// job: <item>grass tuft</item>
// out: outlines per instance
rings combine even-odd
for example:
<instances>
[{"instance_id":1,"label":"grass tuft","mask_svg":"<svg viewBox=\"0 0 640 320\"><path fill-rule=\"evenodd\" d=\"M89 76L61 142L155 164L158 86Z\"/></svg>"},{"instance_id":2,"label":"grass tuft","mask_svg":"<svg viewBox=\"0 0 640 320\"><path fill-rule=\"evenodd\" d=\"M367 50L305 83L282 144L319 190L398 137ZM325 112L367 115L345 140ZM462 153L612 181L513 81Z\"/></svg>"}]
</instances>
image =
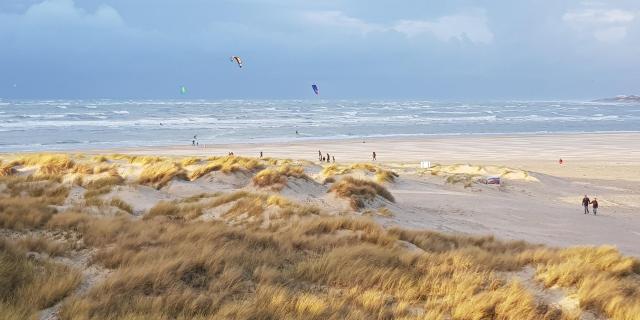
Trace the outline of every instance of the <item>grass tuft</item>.
<instances>
[{"instance_id":1,"label":"grass tuft","mask_svg":"<svg viewBox=\"0 0 640 320\"><path fill-rule=\"evenodd\" d=\"M334 192L338 197L346 198L350 200L351 207L355 210L364 208L366 203L375 200L376 197L379 196L391 202L395 202L395 199L387 189L380 185L372 181L366 180L362 180L350 177L345 177L330 187L329 192Z\"/></svg>"},{"instance_id":2,"label":"grass tuft","mask_svg":"<svg viewBox=\"0 0 640 320\"><path fill-rule=\"evenodd\" d=\"M283 165L277 168L268 168L261 171L255 176L253 178L253 184L258 187L270 187L275 190L281 190L286 186L288 177L300 178L310 180L310 179L305 173L303 167L297 166Z\"/></svg>"},{"instance_id":3,"label":"grass tuft","mask_svg":"<svg viewBox=\"0 0 640 320\"><path fill-rule=\"evenodd\" d=\"M144 167L138 178L138 183L142 184L151 185L157 189L161 188L175 178L180 179L186 179L186 174L182 168L177 164L173 162L158 162L151 164Z\"/></svg>"}]
</instances>

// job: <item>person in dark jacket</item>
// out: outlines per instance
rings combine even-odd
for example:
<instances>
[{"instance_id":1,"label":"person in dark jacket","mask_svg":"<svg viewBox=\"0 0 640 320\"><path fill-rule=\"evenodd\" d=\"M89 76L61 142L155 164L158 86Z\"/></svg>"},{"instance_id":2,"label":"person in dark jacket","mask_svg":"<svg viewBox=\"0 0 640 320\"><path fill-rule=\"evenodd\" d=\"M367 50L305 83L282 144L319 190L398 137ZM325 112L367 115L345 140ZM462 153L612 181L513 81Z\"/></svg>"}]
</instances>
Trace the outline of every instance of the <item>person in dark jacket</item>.
<instances>
[{"instance_id":1,"label":"person in dark jacket","mask_svg":"<svg viewBox=\"0 0 640 320\"><path fill-rule=\"evenodd\" d=\"M592 205L594 215L598 214L597 213L598 205L597 198L594 197L594 200L590 202Z\"/></svg>"},{"instance_id":2,"label":"person in dark jacket","mask_svg":"<svg viewBox=\"0 0 640 320\"><path fill-rule=\"evenodd\" d=\"M589 213L589 209L590 199L589 199L586 194L582 200L582 205L584 208L584 214L588 214Z\"/></svg>"}]
</instances>

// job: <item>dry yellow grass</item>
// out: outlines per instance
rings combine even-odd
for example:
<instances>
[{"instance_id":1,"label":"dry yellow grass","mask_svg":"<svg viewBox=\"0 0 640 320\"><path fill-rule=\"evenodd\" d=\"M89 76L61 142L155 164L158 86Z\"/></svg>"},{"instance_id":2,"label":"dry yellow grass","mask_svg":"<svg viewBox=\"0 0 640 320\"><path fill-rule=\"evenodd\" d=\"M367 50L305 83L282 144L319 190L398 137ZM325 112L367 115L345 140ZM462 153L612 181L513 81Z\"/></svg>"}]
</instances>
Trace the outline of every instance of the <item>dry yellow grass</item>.
<instances>
[{"instance_id":1,"label":"dry yellow grass","mask_svg":"<svg viewBox=\"0 0 640 320\"><path fill-rule=\"evenodd\" d=\"M19 240L14 244L19 248L23 249L25 251L29 251L48 254L50 256L61 256L68 252L72 247L66 242L59 241L50 239L40 236L36 237L34 236L30 236Z\"/></svg>"},{"instance_id":2,"label":"dry yellow grass","mask_svg":"<svg viewBox=\"0 0 640 320\"><path fill-rule=\"evenodd\" d=\"M159 189L175 178L180 179L186 179L186 174L182 168L177 164L173 162L157 162L144 166L144 167L138 178L138 183L150 185L158 189Z\"/></svg>"},{"instance_id":3,"label":"dry yellow grass","mask_svg":"<svg viewBox=\"0 0 640 320\"><path fill-rule=\"evenodd\" d=\"M259 160L253 158L249 158L237 156L226 156L222 157L211 157L207 159L207 163L200 166L194 170L189 175L189 179L193 181L211 172L220 171L226 174L239 171L253 171L261 169L264 167Z\"/></svg>"},{"instance_id":4,"label":"dry yellow grass","mask_svg":"<svg viewBox=\"0 0 640 320\"><path fill-rule=\"evenodd\" d=\"M153 156L142 156L128 155L118 154L114 154L108 157L115 160L124 160L132 164L145 165L149 165L160 162L170 161L169 159L161 157Z\"/></svg>"},{"instance_id":5,"label":"dry yellow grass","mask_svg":"<svg viewBox=\"0 0 640 320\"><path fill-rule=\"evenodd\" d=\"M292 177L302 179L311 180L305 173L303 167L297 166L291 166L286 164L276 168L268 168L261 171L253 177L252 181L255 186L264 188L265 187L270 187L275 190L281 190L286 186L288 177Z\"/></svg>"},{"instance_id":6,"label":"dry yellow grass","mask_svg":"<svg viewBox=\"0 0 640 320\"><path fill-rule=\"evenodd\" d=\"M6 188L2 193L7 196L0 198L0 227L12 229L26 229L43 226L57 211L52 205L61 205L67 197L69 191L68 187L62 186L56 181L41 180L29 177L13 176L0 178L0 183L4 184Z\"/></svg>"},{"instance_id":7,"label":"dry yellow grass","mask_svg":"<svg viewBox=\"0 0 640 320\"><path fill-rule=\"evenodd\" d=\"M33 154L31 155L25 155L20 157L13 161L13 164L16 164L26 166L37 166L38 168L36 174L40 176L47 176L63 174L74 167L75 163L67 154Z\"/></svg>"},{"instance_id":8,"label":"dry yellow grass","mask_svg":"<svg viewBox=\"0 0 640 320\"><path fill-rule=\"evenodd\" d=\"M104 155L97 155L93 157L92 156L92 161L99 163L107 162L110 160Z\"/></svg>"},{"instance_id":9,"label":"dry yellow grass","mask_svg":"<svg viewBox=\"0 0 640 320\"><path fill-rule=\"evenodd\" d=\"M5 176L10 176L15 174L16 172L15 165L10 163L4 164L6 163L0 163L0 177Z\"/></svg>"},{"instance_id":10,"label":"dry yellow grass","mask_svg":"<svg viewBox=\"0 0 640 320\"><path fill-rule=\"evenodd\" d=\"M395 202L395 199L387 189L380 185L372 181L358 179L350 177L345 177L330 187L329 192L333 192L340 197L349 199L351 206L354 210L364 208L367 202L371 202L378 196L379 196L391 202Z\"/></svg>"},{"instance_id":11,"label":"dry yellow grass","mask_svg":"<svg viewBox=\"0 0 640 320\"><path fill-rule=\"evenodd\" d=\"M112 198L109 203L110 206L116 207L130 214L134 213L133 212L133 208L127 203L121 199L117 198Z\"/></svg>"},{"instance_id":12,"label":"dry yellow grass","mask_svg":"<svg viewBox=\"0 0 640 320\"><path fill-rule=\"evenodd\" d=\"M121 176L117 175L110 175L96 179L89 182L84 185L87 190L85 191L84 196L85 199L89 199L97 197L106 194L110 192L114 186L123 184L124 180Z\"/></svg>"},{"instance_id":13,"label":"dry yellow grass","mask_svg":"<svg viewBox=\"0 0 640 320\"><path fill-rule=\"evenodd\" d=\"M61 205L67 197L69 185L62 185L59 173L49 176L0 176L0 227L11 229L49 229L49 234L79 233L84 245L97 251L92 263L112 269L113 274L81 296L72 296L62 304L61 319L442 319L577 319L573 315L540 301L524 285L503 276L527 266L536 269L535 278L547 287L556 286L575 291L582 309L589 309L610 319L636 319L640 309L640 262L609 247L548 248L523 242L504 242L491 237L472 237L395 228L385 229L371 219L323 216L317 208L303 205L279 195L244 192L202 194L181 200L159 203L142 219L132 219L128 215L96 216L83 213L82 203L58 214L52 205ZM66 244L50 242L41 238L28 238L15 244L0 241L0 318L26 319L66 297L79 283L78 272L47 261L25 259L25 249L56 255L66 253ZM394 200L385 188L371 181L345 177L331 186L332 192L363 205L379 196ZM98 190L123 182L116 179L88 182L86 188ZM207 222L196 219L209 209L217 209L223 221ZM236 160L225 159L228 170L256 170L245 167ZM180 169L179 165L169 161L154 161L145 168L158 168L169 163ZM115 199L104 203L126 210L127 204ZM147 180L151 184L159 184L166 179L162 178ZM72 173L76 165L59 172ZM282 169L284 177L291 169Z\"/></svg>"},{"instance_id":14,"label":"dry yellow grass","mask_svg":"<svg viewBox=\"0 0 640 320\"><path fill-rule=\"evenodd\" d=\"M471 187L477 180L480 176L478 175L462 173L458 173L447 176L447 177L445 181L449 184L463 184L464 187L467 188Z\"/></svg>"},{"instance_id":15,"label":"dry yellow grass","mask_svg":"<svg viewBox=\"0 0 640 320\"><path fill-rule=\"evenodd\" d=\"M181 165L184 166L194 165L200 163L201 161L201 159L196 157L186 157L188 158L183 158L180 162Z\"/></svg>"},{"instance_id":16,"label":"dry yellow grass","mask_svg":"<svg viewBox=\"0 0 640 320\"><path fill-rule=\"evenodd\" d=\"M356 170L360 170L369 173L374 173L374 180L379 183L394 182L398 175L398 174L392 171L384 169L381 167L373 164L367 163L356 163L349 166L341 166L334 164L329 165L325 166L321 172L321 175L328 178L338 175L343 175L351 173Z\"/></svg>"},{"instance_id":17,"label":"dry yellow grass","mask_svg":"<svg viewBox=\"0 0 640 320\"><path fill-rule=\"evenodd\" d=\"M128 318L142 316L162 319L173 318L209 318L336 319L351 318L374 319L398 318L411 319L574 319L571 315L537 300L526 288L516 282L507 282L500 276L501 272L518 270L529 263L540 268L565 260L564 255L572 255L569 250L548 249L519 242L502 242L489 237L467 237L398 229L386 230L369 220L325 217L302 221L274 230L237 228L217 223L184 223L158 219L129 222L119 219L86 224L86 234L104 233L106 223L114 225L103 239L102 248L95 261L115 269L114 274L83 297L75 297L63 306L62 318ZM606 265L607 255L590 248L594 253L592 260L567 271L580 273L579 268L600 268L599 258ZM603 309L604 314L621 319L634 319L621 317L640 302L630 300L611 313ZM632 269L612 275L618 282L639 275ZM411 252L397 245L400 240L411 242L425 252ZM605 300L614 302L631 293L613 290Z\"/></svg>"},{"instance_id":18,"label":"dry yellow grass","mask_svg":"<svg viewBox=\"0 0 640 320\"><path fill-rule=\"evenodd\" d=\"M28 319L36 316L38 311L50 307L71 293L80 282L80 274L76 271L64 266L47 261L27 259L24 251L9 243L0 239L0 316L4 319Z\"/></svg>"}]
</instances>

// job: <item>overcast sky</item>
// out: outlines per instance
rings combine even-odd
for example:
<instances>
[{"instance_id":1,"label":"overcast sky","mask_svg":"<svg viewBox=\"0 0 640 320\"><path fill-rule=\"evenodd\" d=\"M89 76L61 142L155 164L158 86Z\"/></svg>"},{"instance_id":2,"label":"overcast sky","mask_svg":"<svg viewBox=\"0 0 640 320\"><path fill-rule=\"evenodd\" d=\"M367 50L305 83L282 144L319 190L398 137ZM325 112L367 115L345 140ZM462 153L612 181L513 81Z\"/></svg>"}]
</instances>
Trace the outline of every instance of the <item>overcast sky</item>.
<instances>
[{"instance_id":1,"label":"overcast sky","mask_svg":"<svg viewBox=\"0 0 640 320\"><path fill-rule=\"evenodd\" d=\"M311 83L318 83L323 98L422 99L469 100L474 99L553 99L594 98L629 93L640 93L640 0L598 2L521 0L516 1L338 0L309 1L287 0L0 0L0 98L180 98L179 86L187 86L189 98L312 98ZM240 55L246 63L241 70L229 62L230 55Z\"/></svg>"}]
</instances>

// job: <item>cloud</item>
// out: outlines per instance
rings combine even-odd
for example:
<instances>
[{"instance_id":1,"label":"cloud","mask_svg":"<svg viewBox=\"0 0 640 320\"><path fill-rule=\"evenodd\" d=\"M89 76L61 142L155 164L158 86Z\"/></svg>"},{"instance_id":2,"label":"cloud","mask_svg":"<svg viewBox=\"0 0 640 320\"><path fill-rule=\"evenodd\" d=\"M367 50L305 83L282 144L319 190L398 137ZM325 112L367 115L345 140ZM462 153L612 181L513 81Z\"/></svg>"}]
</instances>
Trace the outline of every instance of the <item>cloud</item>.
<instances>
[{"instance_id":1,"label":"cloud","mask_svg":"<svg viewBox=\"0 0 640 320\"><path fill-rule=\"evenodd\" d=\"M574 9L567 12L562 17L563 21L576 30L582 32L590 33L597 41L613 43L623 41L628 33L628 29L633 21L639 16L639 12L619 9L607 8L600 4L586 4L587 8Z\"/></svg>"},{"instance_id":2,"label":"cloud","mask_svg":"<svg viewBox=\"0 0 640 320\"><path fill-rule=\"evenodd\" d=\"M483 10L474 10L467 13L454 14L441 17L432 21L428 20L399 20L388 25L384 25L372 23L350 16L341 11L317 11L304 13L305 20L309 23L320 26L338 28L342 31L353 32L365 35L374 32L383 32L394 31L402 34L409 38L413 38L425 35L430 35L440 40L445 42L453 40L467 40L474 43L478 43L487 44L493 41L494 36L487 23L487 19Z\"/></svg>"},{"instance_id":3,"label":"cloud","mask_svg":"<svg viewBox=\"0 0 640 320\"><path fill-rule=\"evenodd\" d=\"M306 21L316 25L331 27L335 27L349 31L354 31L363 35L377 31L383 31L386 29L381 26L363 21L363 20L351 17L340 11L314 11L304 13L304 17Z\"/></svg>"},{"instance_id":4,"label":"cloud","mask_svg":"<svg viewBox=\"0 0 640 320\"><path fill-rule=\"evenodd\" d=\"M73 38L86 39L96 35L104 35L109 33L120 34L131 31L126 25L120 14L113 7L102 4L94 12L89 12L77 6L73 0L46 0L29 6L22 14L0 13L0 38L5 37L19 39L24 43L35 45L40 41L48 42L73 40Z\"/></svg>"},{"instance_id":5,"label":"cloud","mask_svg":"<svg viewBox=\"0 0 640 320\"><path fill-rule=\"evenodd\" d=\"M493 41L494 37L487 23L487 19L483 11L478 10L472 13L467 13L444 16L433 21L415 20L400 20L392 29L398 32L402 33L411 38L426 34L430 34L442 41L459 40L468 40L475 43L489 44Z\"/></svg>"},{"instance_id":6,"label":"cloud","mask_svg":"<svg viewBox=\"0 0 640 320\"><path fill-rule=\"evenodd\" d=\"M22 22L34 25L65 26L77 26L107 28L119 27L123 27L125 24L119 13L113 8L104 4L98 7L94 13L88 12L76 6L73 0L46 0L28 8L24 14L18 17Z\"/></svg>"}]
</instances>

